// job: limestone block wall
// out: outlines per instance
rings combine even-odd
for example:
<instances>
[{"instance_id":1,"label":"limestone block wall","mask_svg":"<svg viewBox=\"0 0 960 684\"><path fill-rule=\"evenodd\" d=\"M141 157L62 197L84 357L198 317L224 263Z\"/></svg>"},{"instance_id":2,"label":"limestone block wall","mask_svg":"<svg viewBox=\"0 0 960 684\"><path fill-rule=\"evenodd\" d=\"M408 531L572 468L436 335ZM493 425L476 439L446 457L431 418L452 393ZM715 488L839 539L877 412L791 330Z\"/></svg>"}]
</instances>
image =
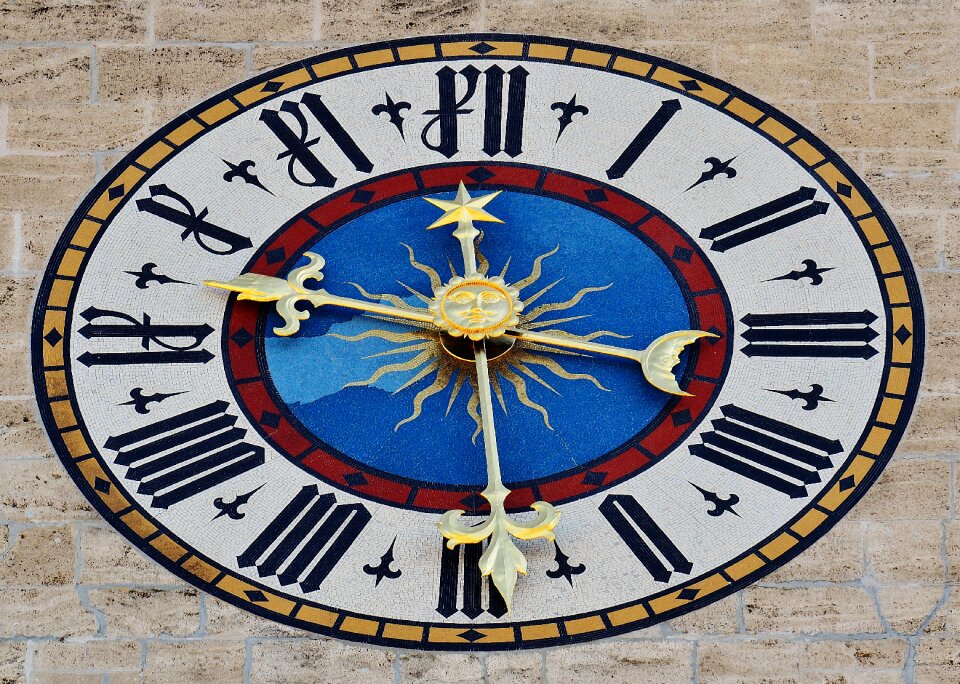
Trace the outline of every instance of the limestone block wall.
<instances>
[{"instance_id":1,"label":"limestone block wall","mask_svg":"<svg viewBox=\"0 0 960 684\"><path fill-rule=\"evenodd\" d=\"M0 681L5 682L465 682L790 682L817 683L960 682L960 526L955 518L960 431L960 2L953 0L21 0L0 2ZM467 30L490 30L560 35L609 42L667 57L717 75L779 106L838 150L878 194L903 233L921 272L929 327L926 376L911 430L881 480L847 518L813 548L761 583L695 614L614 641L514 655L421 654L355 647L263 621L186 586L133 550L89 508L50 451L35 417L27 355L29 314L38 273L69 213L91 184L143 136L192 103L268 67L345 44L392 37Z\"/></svg>"}]
</instances>

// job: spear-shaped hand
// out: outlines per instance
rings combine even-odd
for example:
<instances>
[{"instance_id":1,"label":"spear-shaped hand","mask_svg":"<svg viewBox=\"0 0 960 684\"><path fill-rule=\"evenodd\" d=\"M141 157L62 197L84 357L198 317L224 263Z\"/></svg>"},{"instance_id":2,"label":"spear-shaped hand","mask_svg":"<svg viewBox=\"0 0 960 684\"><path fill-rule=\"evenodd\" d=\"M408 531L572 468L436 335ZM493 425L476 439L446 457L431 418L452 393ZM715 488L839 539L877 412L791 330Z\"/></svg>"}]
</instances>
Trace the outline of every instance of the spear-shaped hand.
<instances>
[{"instance_id":1,"label":"spear-shaped hand","mask_svg":"<svg viewBox=\"0 0 960 684\"><path fill-rule=\"evenodd\" d=\"M444 513L437 525L449 548L466 543L479 543L489 537L490 541L479 562L482 576L490 576L510 611L518 573L526 575L527 563L525 557L512 541L511 536L526 540L540 538L552 541L555 537L553 530L559 522L560 513L551 504L541 501L533 503L531 507L537 512L536 518L526 522L515 522L505 513L504 502L510 492L502 481L494 422L491 390L486 349L486 338L474 341L474 346L482 429L487 472L487 485L480 495L490 503L490 515L478 526L467 526L460 519L464 510L454 510ZM474 220L501 222L483 209L499 192L472 199L461 181L455 200L447 201L425 198L431 203L445 211L444 215L428 228L435 228L456 222L457 227L453 234L460 242L466 280L476 283L473 288L483 288L482 280L478 280L475 241L480 232L473 225Z\"/></svg>"}]
</instances>

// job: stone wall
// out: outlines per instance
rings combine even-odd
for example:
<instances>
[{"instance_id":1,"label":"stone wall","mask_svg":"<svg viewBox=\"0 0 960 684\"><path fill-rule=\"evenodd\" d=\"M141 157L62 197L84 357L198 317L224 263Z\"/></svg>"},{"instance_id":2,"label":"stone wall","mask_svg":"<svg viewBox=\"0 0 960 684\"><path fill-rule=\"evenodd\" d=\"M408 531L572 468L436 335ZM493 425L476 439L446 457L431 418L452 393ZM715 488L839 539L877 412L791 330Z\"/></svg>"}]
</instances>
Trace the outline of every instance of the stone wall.
<instances>
[{"instance_id":1,"label":"stone wall","mask_svg":"<svg viewBox=\"0 0 960 684\"><path fill-rule=\"evenodd\" d=\"M323 0L24 0L0 3L0 681L6 682L367 682L734 682L960 682L960 529L956 517L956 466L960 445L960 160L958 153L958 100L960 93L960 3L952 0ZM92 512L51 453L35 417L27 356L29 316L37 274L69 213L94 180L151 130L196 101L261 70L339 45L391 37L462 30L495 30L562 35L608 42L661 55L717 75L779 106L838 150L880 196L908 242L922 277L929 325L927 369L912 428L881 480L847 518L813 548L757 586L681 619L611 642L513 655L420 654L360 648L268 623L185 586L135 551Z\"/></svg>"}]
</instances>

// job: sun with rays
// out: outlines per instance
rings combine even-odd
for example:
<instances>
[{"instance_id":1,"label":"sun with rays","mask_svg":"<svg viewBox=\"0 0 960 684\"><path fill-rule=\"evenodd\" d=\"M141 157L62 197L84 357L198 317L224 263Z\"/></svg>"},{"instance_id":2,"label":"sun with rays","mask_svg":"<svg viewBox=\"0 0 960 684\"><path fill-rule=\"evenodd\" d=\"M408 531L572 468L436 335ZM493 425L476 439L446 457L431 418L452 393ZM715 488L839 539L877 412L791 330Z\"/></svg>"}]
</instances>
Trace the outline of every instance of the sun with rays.
<instances>
[{"instance_id":1,"label":"sun with rays","mask_svg":"<svg viewBox=\"0 0 960 684\"><path fill-rule=\"evenodd\" d=\"M475 423L474 443L481 432L478 389L472 353L458 353L458 341L432 324L404 321L415 329L406 333L376 328L351 336L332 334L337 338L352 342L375 338L395 343L397 347L371 355L367 358L383 357L385 361L368 379L349 383L343 388L371 386L387 374L409 374L394 394L413 388L432 377L430 384L418 390L412 397L412 413L396 424L395 431L419 418L428 399L452 386L445 413L448 415L461 391L468 385L467 413ZM598 390L609 391L591 374L569 373L553 356L560 355L583 356L577 352L549 347L511 337L489 340L490 374L492 389L504 414L508 413L505 387L511 388L520 404L539 413L546 427L552 430L548 410L529 396L527 382L532 381L559 395L548 379L578 380L591 382ZM585 315L544 318L551 314L568 310L575 306L588 294L605 290L612 285L583 288L567 301L534 305L559 283L560 278L533 292L542 275L544 261L558 251L558 247L534 259L529 275L505 287L516 292L520 303L516 327L527 330L536 330L575 340L590 341L603 337L629 338L614 332L602 330L583 336L552 327L589 317ZM417 260L411 247L405 244L411 266L429 278L432 293L445 286L437 270ZM364 297L372 301L381 301L406 310L418 310L398 295L370 293L356 283L350 283ZM486 277L491 265L479 249L482 233L477 242L478 273ZM402 282L401 286L429 307L436 299ZM448 257L451 283L462 278ZM509 258L496 280L504 283L510 264ZM386 359L406 355L410 358L393 363Z\"/></svg>"}]
</instances>

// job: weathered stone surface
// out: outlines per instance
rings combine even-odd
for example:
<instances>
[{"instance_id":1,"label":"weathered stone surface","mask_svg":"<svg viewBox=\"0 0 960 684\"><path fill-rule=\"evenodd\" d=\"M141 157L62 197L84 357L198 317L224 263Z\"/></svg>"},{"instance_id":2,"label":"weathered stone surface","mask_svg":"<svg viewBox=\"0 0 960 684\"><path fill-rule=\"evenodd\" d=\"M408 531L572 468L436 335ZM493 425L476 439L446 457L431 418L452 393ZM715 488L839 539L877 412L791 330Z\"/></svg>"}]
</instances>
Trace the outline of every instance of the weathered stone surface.
<instances>
[{"instance_id":1,"label":"weathered stone surface","mask_svg":"<svg viewBox=\"0 0 960 684\"><path fill-rule=\"evenodd\" d=\"M8 520L25 522L62 521L81 519L95 519L97 516L78 490L59 462L53 459L27 459L23 460L0 460L0 516Z\"/></svg>"},{"instance_id":2,"label":"weathered stone surface","mask_svg":"<svg viewBox=\"0 0 960 684\"><path fill-rule=\"evenodd\" d=\"M903 662L906 656L907 645L905 640L893 640L868 639L852 641L837 640L802 643L801 666L804 683L815 682L838 684L891 684L902 681Z\"/></svg>"},{"instance_id":3,"label":"weathered stone surface","mask_svg":"<svg viewBox=\"0 0 960 684\"><path fill-rule=\"evenodd\" d=\"M73 209L83 192L87 190L94 177L94 165L92 157L74 156L33 156L11 155L0 157L0 209L5 210L35 212L65 212Z\"/></svg>"},{"instance_id":4,"label":"weathered stone surface","mask_svg":"<svg viewBox=\"0 0 960 684\"><path fill-rule=\"evenodd\" d=\"M846 520L936 520L948 516L950 493L950 464L939 459L893 459L865 496L849 513Z\"/></svg>"},{"instance_id":5,"label":"weathered stone surface","mask_svg":"<svg viewBox=\"0 0 960 684\"><path fill-rule=\"evenodd\" d=\"M41 214L25 213L21 215L21 229L22 243L20 253L20 267L23 272L37 272L42 270L46 264L49 255L69 219L69 215L62 213L45 213Z\"/></svg>"},{"instance_id":6,"label":"weathered stone surface","mask_svg":"<svg viewBox=\"0 0 960 684\"><path fill-rule=\"evenodd\" d=\"M731 634L737 632L737 621L739 605L739 597L734 595L677 618L672 619L669 623L672 630L686 634Z\"/></svg>"},{"instance_id":7,"label":"weathered stone surface","mask_svg":"<svg viewBox=\"0 0 960 684\"><path fill-rule=\"evenodd\" d=\"M25 0L17 3L5 3L0 9L0 40L20 42L31 41L108 41L112 40L139 41L144 40L146 29L146 0L89 0L82 2L67 0Z\"/></svg>"},{"instance_id":8,"label":"weathered stone surface","mask_svg":"<svg viewBox=\"0 0 960 684\"><path fill-rule=\"evenodd\" d=\"M189 0L161 0L155 11L155 31L158 40L200 40L208 42L296 41L310 39L313 33L316 9L314 3L283 0L242 0L228 3L221 0L207 0L201 3Z\"/></svg>"},{"instance_id":9,"label":"weathered stone surface","mask_svg":"<svg viewBox=\"0 0 960 684\"><path fill-rule=\"evenodd\" d=\"M31 393L32 387L27 336L22 334L0 335L0 395L7 396L19 396ZM4 429L0 425L0 430Z\"/></svg>"},{"instance_id":10,"label":"weathered stone surface","mask_svg":"<svg viewBox=\"0 0 960 684\"><path fill-rule=\"evenodd\" d=\"M337 684L346 681L392 682L394 654L383 650L359 647L328 639L290 640L273 640L253 643L251 681L265 684Z\"/></svg>"},{"instance_id":11,"label":"weathered stone surface","mask_svg":"<svg viewBox=\"0 0 960 684\"><path fill-rule=\"evenodd\" d=\"M25 642L4 641L0 643L0 681L12 684L22 684L26 682L25 661L27 647Z\"/></svg>"},{"instance_id":12,"label":"weathered stone surface","mask_svg":"<svg viewBox=\"0 0 960 684\"><path fill-rule=\"evenodd\" d=\"M205 634L219 638L244 638L250 636L262 636L273 637L277 636L296 637L313 637L310 633L266 619L219 600L209 595L203 595L206 611ZM172 575L166 573L170 579L175 579Z\"/></svg>"},{"instance_id":13,"label":"weathered stone surface","mask_svg":"<svg viewBox=\"0 0 960 684\"><path fill-rule=\"evenodd\" d=\"M29 331L30 314L36 278L31 276L0 276L0 334L12 334L26 335Z\"/></svg>"},{"instance_id":14,"label":"weathered stone surface","mask_svg":"<svg viewBox=\"0 0 960 684\"><path fill-rule=\"evenodd\" d=\"M922 637L916 649L915 684L938 684L960 680L960 640L948 638Z\"/></svg>"},{"instance_id":15,"label":"weathered stone surface","mask_svg":"<svg viewBox=\"0 0 960 684\"><path fill-rule=\"evenodd\" d=\"M759 4L744 0L719 3L708 0L691 0L684 2L675 2L671 0L654 0L649 4L648 15L649 35L655 39L674 39L678 36L685 36L686 40L722 43L745 42L798 42L810 40L811 33L810 14L810 4L804 0L787 0L783 2Z\"/></svg>"},{"instance_id":16,"label":"weathered stone surface","mask_svg":"<svg viewBox=\"0 0 960 684\"><path fill-rule=\"evenodd\" d=\"M944 594L944 589L939 585L928 586L924 585L900 585L878 588L877 593L881 614L893 630L902 634L915 634L936 609ZM931 618L927 626L927 631L941 631L944 621L942 610Z\"/></svg>"},{"instance_id":17,"label":"weathered stone surface","mask_svg":"<svg viewBox=\"0 0 960 684\"><path fill-rule=\"evenodd\" d=\"M85 610L75 589L67 586L50 586L35 588L0 588L0 637L40 637L50 635L65 637L92 636L97 632L97 623L93 614Z\"/></svg>"},{"instance_id":18,"label":"weathered stone surface","mask_svg":"<svg viewBox=\"0 0 960 684\"><path fill-rule=\"evenodd\" d=\"M89 98L91 87L90 50L83 48L0 48L0 99L7 101L78 102Z\"/></svg>"},{"instance_id":19,"label":"weathered stone surface","mask_svg":"<svg viewBox=\"0 0 960 684\"><path fill-rule=\"evenodd\" d=\"M479 658L472 655L440 653L412 653L400 655L399 664L402 677L411 681L430 681L439 684L483 684L483 675Z\"/></svg>"},{"instance_id":20,"label":"weathered stone surface","mask_svg":"<svg viewBox=\"0 0 960 684\"><path fill-rule=\"evenodd\" d=\"M547 681L575 681L581 684L611 683L620 684L633 684L637 682L688 681L690 676L692 644L683 642L608 642L570 647L546 652Z\"/></svg>"},{"instance_id":21,"label":"weathered stone surface","mask_svg":"<svg viewBox=\"0 0 960 684\"><path fill-rule=\"evenodd\" d=\"M748 641L702 643L698 650L698 671L701 681L715 682L721 684L762 681L766 684L792 684L798 681L800 647L800 643L772 640L752 640Z\"/></svg>"},{"instance_id":22,"label":"weathered stone surface","mask_svg":"<svg viewBox=\"0 0 960 684\"><path fill-rule=\"evenodd\" d=\"M244 55L240 51L222 47L167 46L154 48L122 47L103 48L100 52L100 69L99 94L102 100L129 102L160 101L182 103L186 107L240 80L244 72Z\"/></svg>"},{"instance_id":23,"label":"weathered stone surface","mask_svg":"<svg viewBox=\"0 0 960 684\"><path fill-rule=\"evenodd\" d=\"M88 589L89 602L101 612L106 623L106 635L113 638L139 636L162 637L190 637L199 629L199 599L197 590L176 590L113 588L113 589Z\"/></svg>"},{"instance_id":24,"label":"weathered stone surface","mask_svg":"<svg viewBox=\"0 0 960 684\"><path fill-rule=\"evenodd\" d=\"M873 601L866 591L857 587L827 586L784 588L753 586L744 591L744 617L747 630L753 633L761 632L814 634L823 633L875 633L883 631Z\"/></svg>"},{"instance_id":25,"label":"weathered stone surface","mask_svg":"<svg viewBox=\"0 0 960 684\"><path fill-rule=\"evenodd\" d=\"M765 581L771 583L778 582L820 580L835 582L843 582L854 581L863 575L862 551L862 528L860 523L841 521L824 536L798 556L770 575Z\"/></svg>"},{"instance_id":26,"label":"weathered stone surface","mask_svg":"<svg viewBox=\"0 0 960 684\"><path fill-rule=\"evenodd\" d=\"M486 0L486 23L489 30L513 33L530 33L553 36L566 36L624 45L624 39L645 35L646 4L637 0L601 0L597 2L585 3L574 0Z\"/></svg>"},{"instance_id":27,"label":"weathered stone surface","mask_svg":"<svg viewBox=\"0 0 960 684\"><path fill-rule=\"evenodd\" d=\"M863 178L887 208L893 210L926 210L960 208L957 175L960 171L960 156L947 145L935 151L911 150L867 151L863 153L864 165Z\"/></svg>"},{"instance_id":28,"label":"weathered stone surface","mask_svg":"<svg viewBox=\"0 0 960 684\"><path fill-rule=\"evenodd\" d=\"M955 296L960 286L960 273L927 272L922 274L922 282L925 298L925 311L928 326L934 331L955 333L960 332L960 307L956 306Z\"/></svg>"},{"instance_id":29,"label":"weathered stone surface","mask_svg":"<svg viewBox=\"0 0 960 684\"><path fill-rule=\"evenodd\" d=\"M943 247L941 218L937 212L892 212L891 217L895 224L898 232L908 247L912 262L916 267L921 269L937 267Z\"/></svg>"},{"instance_id":30,"label":"weathered stone surface","mask_svg":"<svg viewBox=\"0 0 960 684\"><path fill-rule=\"evenodd\" d=\"M878 41L911 39L918 42L929 41L955 40L958 23L957 15L936 0L918 0L906 6L895 0L818 0L814 5L813 24L816 37L820 40L841 43L855 41L874 40Z\"/></svg>"},{"instance_id":31,"label":"weathered stone surface","mask_svg":"<svg viewBox=\"0 0 960 684\"><path fill-rule=\"evenodd\" d=\"M388 0L361 0L349 4L333 0L320 0L320 36L325 40L347 42L362 42L392 38L398 35L415 35L476 30L480 25L480 0L428 0L416 3L405 3Z\"/></svg>"},{"instance_id":32,"label":"weathered stone surface","mask_svg":"<svg viewBox=\"0 0 960 684\"><path fill-rule=\"evenodd\" d=\"M46 151L91 152L107 148L119 148L139 142L146 134L146 113L143 108L113 103L87 104L54 104L48 105L15 103L10 107L7 137L10 148L17 151Z\"/></svg>"},{"instance_id":33,"label":"weathered stone surface","mask_svg":"<svg viewBox=\"0 0 960 684\"><path fill-rule=\"evenodd\" d=\"M46 437L36 419L35 410L32 399L24 398L0 399L0 458L11 456L21 457L26 456L42 456L49 455L51 451Z\"/></svg>"},{"instance_id":34,"label":"weathered stone surface","mask_svg":"<svg viewBox=\"0 0 960 684\"><path fill-rule=\"evenodd\" d=\"M486 680L491 684L537 684L541 681L544 665L544 656L537 653L524 652L513 654L489 654L486 659Z\"/></svg>"},{"instance_id":35,"label":"weathered stone surface","mask_svg":"<svg viewBox=\"0 0 960 684\"><path fill-rule=\"evenodd\" d=\"M960 422L960 396L946 394L942 395L923 395L918 398L912 419L907 432L901 442L900 451L932 454L957 451L960 447L960 432L955 428ZM939 315L934 307L936 296L948 297L947 291L943 291L938 295L928 296L926 312L929 320ZM960 274L958 274L954 284L960 284ZM947 311L942 312L947 315Z\"/></svg>"},{"instance_id":36,"label":"weathered stone surface","mask_svg":"<svg viewBox=\"0 0 960 684\"><path fill-rule=\"evenodd\" d=\"M938 521L912 521L906 522L872 523L867 528L865 539L866 555L876 578L880 583L899 582L943 582L945 569L940 557L942 523Z\"/></svg>"},{"instance_id":37,"label":"weathered stone surface","mask_svg":"<svg viewBox=\"0 0 960 684\"><path fill-rule=\"evenodd\" d=\"M826 102L819 105L820 127L818 132L828 144L840 147L889 147L938 148L946 146L954 135L954 106L948 103L926 102L899 103L895 102L878 103L842 102Z\"/></svg>"},{"instance_id":38,"label":"weathered stone surface","mask_svg":"<svg viewBox=\"0 0 960 684\"><path fill-rule=\"evenodd\" d=\"M144 684L168 684L172 682L202 682L206 684L231 684L243 680L244 646L243 641L228 641L213 640L207 641L165 642L153 642L148 645L145 668L143 678Z\"/></svg>"},{"instance_id":39,"label":"weathered stone surface","mask_svg":"<svg viewBox=\"0 0 960 684\"><path fill-rule=\"evenodd\" d=\"M109 528L97 526L83 525L81 532L81 563L80 582L84 584L131 584L176 585L183 583L177 577L133 547L117 532Z\"/></svg>"},{"instance_id":40,"label":"weathered stone surface","mask_svg":"<svg viewBox=\"0 0 960 684\"><path fill-rule=\"evenodd\" d=\"M954 363L960 353L960 334L938 335L930 334L928 338L925 350L925 366L921 389L932 392L955 393L960 392L960 369Z\"/></svg>"},{"instance_id":41,"label":"weathered stone surface","mask_svg":"<svg viewBox=\"0 0 960 684\"><path fill-rule=\"evenodd\" d=\"M309 45L256 45L253 50L253 72L259 72L288 64L301 59L307 59L331 50L339 46L321 42Z\"/></svg>"},{"instance_id":42,"label":"weathered stone surface","mask_svg":"<svg viewBox=\"0 0 960 684\"><path fill-rule=\"evenodd\" d=\"M76 548L73 528L65 525L45 527L29 527L23 528L9 539L9 547L0 562L0 585L55 585L72 584L75 578L75 566Z\"/></svg>"},{"instance_id":43,"label":"weathered stone surface","mask_svg":"<svg viewBox=\"0 0 960 684\"><path fill-rule=\"evenodd\" d=\"M867 45L860 43L838 45L830 43L775 43L743 43L723 44L719 46L717 75L761 98L778 100L834 99L839 91L846 98L867 98L869 65ZM776 69L769 68L769 64L777 64Z\"/></svg>"},{"instance_id":44,"label":"weathered stone surface","mask_svg":"<svg viewBox=\"0 0 960 684\"><path fill-rule=\"evenodd\" d=\"M899 42L885 41L875 44L874 86L877 98L955 98L960 96L960 63L955 59L957 43L923 40L911 42Z\"/></svg>"},{"instance_id":45,"label":"weathered stone surface","mask_svg":"<svg viewBox=\"0 0 960 684\"><path fill-rule=\"evenodd\" d=\"M141 644L136 641L96 639L84 642L59 640L39 642L34 646L32 663L34 672L43 672L47 673L85 671L111 672L140 672Z\"/></svg>"}]
</instances>

